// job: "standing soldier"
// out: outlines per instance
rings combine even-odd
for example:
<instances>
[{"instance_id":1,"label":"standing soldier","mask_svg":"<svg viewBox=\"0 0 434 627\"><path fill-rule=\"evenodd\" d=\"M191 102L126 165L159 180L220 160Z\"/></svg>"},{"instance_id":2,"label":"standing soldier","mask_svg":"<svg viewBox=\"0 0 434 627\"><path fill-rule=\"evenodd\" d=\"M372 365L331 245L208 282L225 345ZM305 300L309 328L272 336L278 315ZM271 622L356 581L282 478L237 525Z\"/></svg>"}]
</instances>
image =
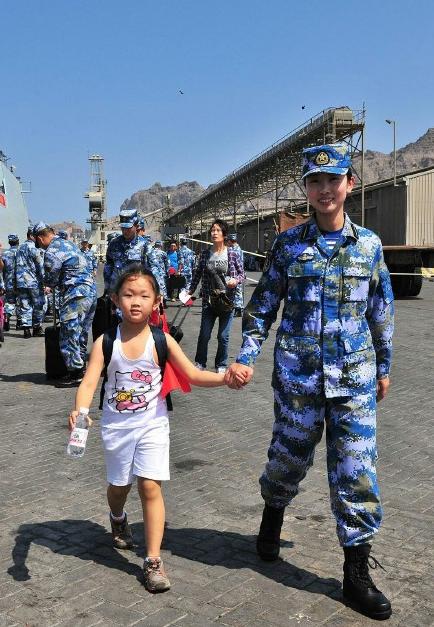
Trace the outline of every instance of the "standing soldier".
<instances>
[{"instance_id":1,"label":"standing soldier","mask_svg":"<svg viewBox=\"0 0 434 627\"><path fill-rule=\"evenodd\" d=\"M343 593L345 600L363 614L376 619L387 619L392 613L390 601L375 587L368 570L371 542L380 527L382 510L376 472L376 403L382 400L388 391L392 349L393 319L393 293L379 238L368 229L354 225L344 211L344 202L354 185L348 148L341 143L311 147L304 150L303 177L309 202L316 214L310 221L282 233L276 239L262 277L243 315L243 344L236 363L231 365L226 380L236 388L249 381L253 373L253 366L284 299L282 320L276 334L273 377L275 422L266 466L260 479L261 491L265 505L257 542L257 551L263 560L276 560L279 554L279 541L285 508L298 493L300 483L313 463L314 451L326 426L327 462L332 512L336 518L338 538L344 553Z\"/></svg>"},{"instance_id":2,"label":"standing soldier","mask_svg":"<svg viewBox=\"0 0 434 627\"><path fill-rule=\"evenodd\" d=\"M68 372L58 383L58 387L71 387L79 384L83 377L87 353L88 332L91 325L96 305L96 287L86 259L74 244L55 235L53 230L42 221L34 226L33 231L38 246L45 250L44 261L45 274L44 279L46 285L52 288L58 287L60 291L60 349L66 365Z\"/></svg>"},{"instance_id":3,"label":"standing soldier","mask_svg":"<svg viewBox=\"0 0 434 627\"><path fill-rule=\"evenodd\" d=\"M24 333L25 338L31 338L31 329L33 326L33 337L43 336L42 322L44 317L45 296L44 291L44 276L43 261L41 253L35 246L35 240L32 233L32 228L27 231L27 240L17 250L15 259L17 296L18 300L18 313Z\"/></svg>"},{"instance_id":4,"label":"standing soldier","mask_svg":"<svg viewBox=\"0 0 434 627\"><path fill-rule=\"evenodd\" d=\"M80 246L80 251L86 258L88 262L89 270L92 276L95 277L97 272L98 262L96 256L91 249L88 240L82 240Z\"/></svg>"},{"instance_id":5,"label":"standing soldier","mask_svg":"<svg viewBox=\"0 0 434 627\"><path fill-rule=\"evenodd\" d=\"M234 300L234 317L240 317L243 315L244 303L244 283L239 283L236 288ZM244 257L243 252L237 241L237 233L230 233L228 236L228 246L232 247L238 254L240 258L241 264L244 271Z\"/></svg>"},{"instance_id":6,"label":"standing soldier","mask_svg":"<svg viewBox=\"0 0 434 627\"><path fill-rule=\"evenodd\" d=\"M168 258L166 252L162 248L162 242L158 239L153 245L142 258L142 264L152 272L156 279L160 288L160 292L163 297L163 307L166 303L167 295L166 278L169 268Z\"/></svg>"},{"instance_id":7,"label":"standing soldier","mask_svg":"<svg viewBox=\"0 0 434 627\"><path fill-rule=\"evenodd\" d=\"M13 313L16 312L17 299L16 280L16 254L18 250L19 242L18 234L9 234L8 237L10 248L3 253L3 274L5 294L5 311L4 330L9 332L10 326L10 318Z\"/></svg>"},{"instance_id":8,"label":"standing soldier","mask_svg":"<svg viewBox=\"0 0 434 627\"><path fill-rule=\"evenodd\" d=\"M181 274L185 277L186 283L185 288L188 292L192 280L193 272L195 265L195 255L193 251L187 245L187 241L185 238L181 238L180 242L181 246L179 252L179 257L181 270Z\"/></svg>"},{"instance_id":9,"label":"standing soldier","mask_svg":"<svg viewBox=\"0 0 434 627\"><path fill-rule=\"evenodd\" d=\"M104 281L105 291L109 291L113 288L117 278L123 269L131 263L141 261L143 249L147 247L146 240L141 236L137 234L137 228L139 221L136 209L125 209L120 212L120 226L122 233L110 240L107 248L106 257L106 262L104 268Z\"/></svg>"}]
</instances>

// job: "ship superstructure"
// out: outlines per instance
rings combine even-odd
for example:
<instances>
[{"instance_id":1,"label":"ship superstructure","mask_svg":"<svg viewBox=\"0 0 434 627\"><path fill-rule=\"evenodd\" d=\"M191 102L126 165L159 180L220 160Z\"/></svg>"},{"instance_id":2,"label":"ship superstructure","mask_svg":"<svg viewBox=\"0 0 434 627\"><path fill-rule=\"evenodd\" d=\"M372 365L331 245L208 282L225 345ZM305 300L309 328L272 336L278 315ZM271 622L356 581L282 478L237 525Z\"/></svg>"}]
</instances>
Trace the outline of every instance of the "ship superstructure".
<instances>
[{"instance_id":1,"label":"ship superstructure","mask_svg":"<svg viewBox=\"0 0 434 627\"><path fill-rule=\"evenodd\" d=\"M15 167L8 164L8 159L4 153L0 150L0 241L4 248L8 248L8 242L7 237L9 233L17 233L22 243L26 239L26 235L29 223L29 219L26 205L24 199L24 194L30 190L24 190L20 177L15 175Z\"/></svg>"}]
</instances>

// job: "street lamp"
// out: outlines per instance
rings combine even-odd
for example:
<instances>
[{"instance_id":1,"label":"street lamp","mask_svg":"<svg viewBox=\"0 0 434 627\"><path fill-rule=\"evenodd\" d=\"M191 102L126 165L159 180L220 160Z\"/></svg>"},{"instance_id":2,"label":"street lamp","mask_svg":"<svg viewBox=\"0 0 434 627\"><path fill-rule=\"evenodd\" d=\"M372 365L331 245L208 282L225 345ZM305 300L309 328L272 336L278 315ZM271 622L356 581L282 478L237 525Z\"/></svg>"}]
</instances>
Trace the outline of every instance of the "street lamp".
<instances>
[{"instance_id":1,"label":"street lamp","mask_svg":"<svg viewBox=\"0 0 434 627\"><path fill-rule=\"evenodd\" d=\"M396 121L394 120L386 119L385 122L390 125L393 125L393 143L394 163L394 186L396 186L397 185L396 180Z\"/></svg>"}]
</instances>

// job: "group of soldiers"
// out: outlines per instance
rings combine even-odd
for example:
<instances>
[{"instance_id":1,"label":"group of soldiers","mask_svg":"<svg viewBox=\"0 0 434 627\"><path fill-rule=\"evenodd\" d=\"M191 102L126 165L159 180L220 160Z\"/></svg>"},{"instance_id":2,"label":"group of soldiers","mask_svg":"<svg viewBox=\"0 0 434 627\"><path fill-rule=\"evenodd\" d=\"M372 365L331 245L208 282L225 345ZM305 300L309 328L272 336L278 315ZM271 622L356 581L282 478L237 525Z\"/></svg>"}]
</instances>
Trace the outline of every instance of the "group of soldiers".
<instances>
[{"instance_id":1,"label":"group of soldiers","mask_svg":"<svg viewBox=\"0 0 434 627\"><path fill-rule=\"evenodd\" d=\"M56 234L52 228L44 222L38 222L35 226L29 227L26 241L20 245L17 234L10 234L8 238L10 248L4 252L0 262L0 288L5 295L5 330L9 330L11 315L16 314L18 328L22 329L25 338L44 336L42 325L48 310L58 314L60 330L60 348L68 373L58 381L57 386L66 387L77 385L82 380L86 363L88 335L96 308L97 297L95 279L98 261L87 240L83 240L79 249L69 238L66 231L59 230ZM112 236L108 244L104 269L104 291L109 294L122 270L132 262L139 262L152 271L158 282L164 303L174 293L170 287L173 277L182 277L183 286L188 291L196 264L196 255L187 245L187 239L181 239L179 249L174 241L167 252L163 248L163 242L159 240L152 243L135 208L120 211L120 224L121 234ZM238 286L235 301L235 315L242 315L243 297L242 286ZM236 241L236 234L230 234L229 242L239 253L242 260L242 252Z\"/></svg>"}]
</instances>

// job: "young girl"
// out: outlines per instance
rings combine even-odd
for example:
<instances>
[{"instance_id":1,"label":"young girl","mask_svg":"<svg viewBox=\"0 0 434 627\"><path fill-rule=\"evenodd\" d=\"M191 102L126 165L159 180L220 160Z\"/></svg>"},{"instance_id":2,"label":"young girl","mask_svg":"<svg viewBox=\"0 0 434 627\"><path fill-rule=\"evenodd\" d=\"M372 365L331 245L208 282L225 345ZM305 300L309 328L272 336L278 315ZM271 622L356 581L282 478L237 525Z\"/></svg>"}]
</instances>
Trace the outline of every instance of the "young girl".
<instances>
[{"instance_id":1,"label":"young girl","mask_svg":"<svg viewBox=\"0 0 434 627\"><path fill-rule=\"evenodd\" d=\"M153 274L138 264L132 264L119 276L112 298L115 304L122 312L122 321L118 328L110 363L108 367L101 423L101 432L106 464L108 485L107 494L114 547L121 549L133 548L133 540L124 507L134 474L137 478L138 490L142 504L147 555L144 562L144 583L149 592L164 591L170 588L170 583L164 571L160 550L164 530L165 510L160 481L169 480L169 423L165 398L160 395L162 380L154 340L148 322L152 312L160 306L160 296L158 284ZM77 391L74 410L69 417L69 429L73 430L79 407L90 407L104 364L102 345L103 335L94 344L85 376ZM224 375L199 370L192 364L172 337L167 334L167 360L192 384L205 387L214 387L224 384Z\"/></svg>"}]
</instances>

